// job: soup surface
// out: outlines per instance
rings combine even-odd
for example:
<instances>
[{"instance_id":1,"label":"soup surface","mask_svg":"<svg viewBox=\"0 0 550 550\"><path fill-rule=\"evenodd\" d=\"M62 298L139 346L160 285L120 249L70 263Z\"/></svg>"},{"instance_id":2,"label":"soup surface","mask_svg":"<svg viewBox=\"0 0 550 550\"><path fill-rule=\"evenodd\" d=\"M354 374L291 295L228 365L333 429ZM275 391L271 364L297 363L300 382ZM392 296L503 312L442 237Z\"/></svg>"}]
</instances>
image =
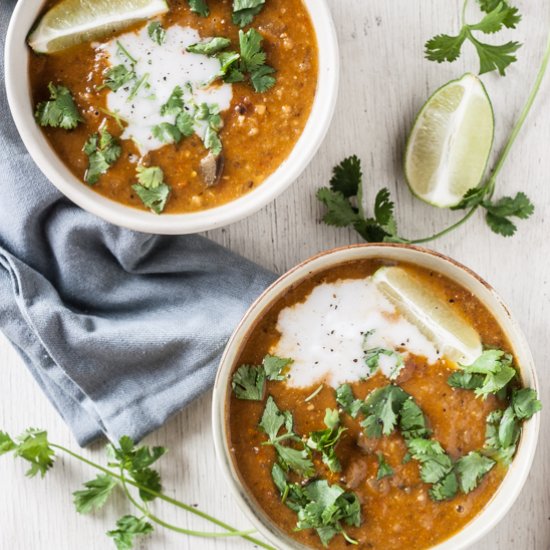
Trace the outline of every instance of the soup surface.
<instances>
[{"instance_id":1,"label":"soup surface","mask_svg":"<svg viewBox=\"0 0 550 550\"><path fill-rule=\"evenodd\" d=\"M182 213L208 209L232 201L260 185L288 156L302 133L310 113L316 89L318 65L316 37L308 12L301 0L269 0L251 23L242 29L232 22L232 2L228 0L211 1L209 17L202 17L191 11L187 0L170 0L168 13L97 41L81 44L53 54L31 54L29 68L34 102L38 106L50 99L49 84L66 87L71 93L82 120L73 130L44 126L45 135L61 159L77 177L91 185L95 191L113 200L138 208L150 208L158 213ZM260 70L248 68L249 76L240 65L234 65L246 81L239 82L237 72L216 78L223 64L222 54L233 52L245 57L239 33L257 33L261 43L255 50L266 57ZM89 178L92 159L84 149L91 136L104 130L120 144L121 154L97 177ZM136 190L138 167L159 167L164 186L156 202ZM162 109L175 89L175 84L183 90L184 109L194 117L194 127L187 133L183 124L176 129L176 110ZM192 53L185 49L191 44L205 42L214 37L228 38L228 45L212 55ZM109 71L118 66L129 78L119 89L107 87ZM201 102L210 106L210 116L200 117ZM164 34L148 34L152 21ZM44 10L56 5L56 0L49 0ZM137 123L142 116L145 121L139 128Z\"/></svg>"},{"instance_id":2,"label":"soup surface","mask_svg":"<svg viewBox=\"0 0 550 550\"><path fill-rule=\"evenodd\" d=\"M358 541L360 548L383 549L423 549L445 540L465 526L490 500L506 473L507 463L487 451L488 421L508 404L505 392L480 398L472 390L450 386L449 377L458 371L457 364L445 356L396 313L381 310L379 317L372 316L364 323L378 328L360 334L365 338L384 333L387 322L403 335L393 350L367 349L364 357L338 348L337 336L341 346L354 347L357 327L344 290L349 289L358 297L356 283L368 280L384 264L379 260L352 262L314 276L294 288L272 306L247 339L235 368L227 418L230 449L240 478L262 510L289 536L311 548L350 548L348 540ZM475 296L440 274L409 265L399 265L478 333L484 348L512 351L498 323ZM424 419L405 432L404 415L388 399L383 407L393 408L390 419L374 407L360 409L378 387L404 394ZM302 491L314 486L317 492L324 483L321 510L327 510L330 495L327 487L339 487L360 510L355 516L340 501L341 522L316 515L312 490L305 498ZM256 396L242 392L253 368L262 372L262 360L267 374L264 385ZM430 465L414 446L439 442L441 452ZM284 360L278 376L273 376L273 359L295 347L294 363ZM356 410L339 395L346 381L355 399ZM446 463L450 478L429 470L430 466ZM365 371L365 364L372 356L379 352L377 368ZM478 462L469 481L465 463L471 460ZM384 422L401 424L383 433L378 413ZM403 357L403 363L396 372L389 358ZM331 373L323 367L323 356L335 367ZM288 454L283 445L299 452L302 460ZM328 287L333 301L324 301L321 295ZM519 378L515 377L510 386L519 388ZM308 375L304 358L311 357Z\"/></svg>"}]
</instances>

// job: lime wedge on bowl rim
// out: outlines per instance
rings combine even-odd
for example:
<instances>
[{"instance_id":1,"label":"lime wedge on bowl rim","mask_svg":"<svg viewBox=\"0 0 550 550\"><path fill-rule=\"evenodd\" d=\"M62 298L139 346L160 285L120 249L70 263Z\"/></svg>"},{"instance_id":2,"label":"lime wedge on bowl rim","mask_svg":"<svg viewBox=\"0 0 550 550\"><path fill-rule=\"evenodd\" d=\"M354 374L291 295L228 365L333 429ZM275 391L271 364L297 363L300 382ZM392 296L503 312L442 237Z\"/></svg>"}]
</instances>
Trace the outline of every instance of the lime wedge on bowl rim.
<instances>
[{"instance_id":1,"label":"lime wedge on bowl rim","mask_svg":"<svg viewBox=\"0 0 550 550\"><path fill-rule=\"evenodd\" d=\"M63 0L48 11L42 18L28 37L28 43L35 52L50 54L90 40L97 39L110 33L128 26L136 22L167 12L169 8L166 0Z\"/></svg>"},{"instance_id":2,"label":"lime wedge on bowl rim","mask_svg":"<svg viewBox=\"0 0 550 550\"><path fill-rule=\"evenodd\" d=\"M373 276L373 280L377 287L392 303L396 308L408 321L412 323L430 340L437 345L441 353L456 363L471 365L482 353L482 346L480 337L476 330L447 303L438 297L426 290L426 286L412 274L405 269L397 267L383 267L378 269Z\"/></svg>"},{"instance_id":3,"label":"lime wedge on bowl rim","mask_svg":"<svg viewBox=\"0 0 550 550\"><path fill-rule=\"evenodd\" d=\"M494 115L491 102L483 84L477 76L467 73L460 79L449 82L434 93L425 104L418 115L408 140L405 157L405 176L411 190L421 200L438 207L455 207L462 199L468 190L478 186L483 177L492 147L494 134Z\"/></svg>"}]
</instances>

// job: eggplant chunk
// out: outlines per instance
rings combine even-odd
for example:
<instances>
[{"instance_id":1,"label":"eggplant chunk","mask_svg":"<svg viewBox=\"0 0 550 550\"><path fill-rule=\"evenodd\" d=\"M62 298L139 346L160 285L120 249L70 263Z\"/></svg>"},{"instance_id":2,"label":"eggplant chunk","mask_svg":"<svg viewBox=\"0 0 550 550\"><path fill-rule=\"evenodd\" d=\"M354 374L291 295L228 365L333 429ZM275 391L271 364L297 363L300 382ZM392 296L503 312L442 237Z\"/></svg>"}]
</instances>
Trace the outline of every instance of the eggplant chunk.
<instances>
[{"instance_id":1,"label":"eggplant chunk","mask_svg":"<svg viewBox=\"0 0 550 550\"><path fill-rule=\"evenodd\" d=\"M201 175L206 186L211 187L215 186L220 182L224 167L224 158L222 154L216 156L210 152L209 154L200 161L200 165Z\"/></svg>"}]
</instances>

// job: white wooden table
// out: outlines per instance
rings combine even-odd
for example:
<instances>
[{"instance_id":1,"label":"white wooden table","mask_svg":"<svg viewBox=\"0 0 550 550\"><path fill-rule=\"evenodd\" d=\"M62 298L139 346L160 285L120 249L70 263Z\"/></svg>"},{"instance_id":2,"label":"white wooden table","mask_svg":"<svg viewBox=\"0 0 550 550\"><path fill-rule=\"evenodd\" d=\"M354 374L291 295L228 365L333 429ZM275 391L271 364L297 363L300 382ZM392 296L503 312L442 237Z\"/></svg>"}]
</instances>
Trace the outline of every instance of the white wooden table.
<instances>
[{"instance_id":1,"label":"white wooden table","mask_svg":"<svg viewBox=\"0 0 550 550\"><path fill-rule=\"evenodd\" d=\"M404 183L401 165L405 137L415 113L431 91L445 82L478 67L471 53L452 65L438 65L423 60L423 42L435 33L453 31L458 25L459 2L436 0L330 0L340 40L342 64L341 90L335 118L327 138L315 160L293 187L261 212L233 226L212 232L210 237L279 274L318 251L357 241L353 233L320 225L321 210L314 196L315 189L328 181L332 165L355 151L363 159L369 201L380 187L388 185L397 201L399 222L405 235L426 235L444 226L454 215L433 209L412 198ZM547 437L550 417L549 345L550 287L549 237L550 233L550 125L547 118L550 106L550 74L537 104L499 182L497 194L525 190L537 205L533 220L521 223L518 236L509 240L492 234L479 217L433 246L473 268L496 287L523 326L538 366L545 406L539 445L532 472L518 501L499 526L474 547L478 549L521 550L548 550L550 546L550 441ZM96 550L114 547L102 533L112 528L117 517L130 511L121 499L94 516L78 516L74 511L70 493L96 474L72 460L62 459L45 480L24 478L22 465L5 457L0 459L0 550ZM210 395L205 395L147 439L147 443L168 446L171 452L160 462L167 492L236 526L247 528L247 521L230 496L215 461L210 425ZM496 147L501 146L522 103L537 69L550 19L550 2L520 0L525 19L513 36L526 44L519 52L519 59L506 78L491 75L484 78L493 99L497 120ZM0 428L15 433L31 425L47 428L52 440L77 449L70 433L8 344L0 341ZM221 550L253 547L241 541L190 539L160 530L142 543L142 548ZM168 521L198 529L209 528L205 522L162 506L162 514ZM103 458L102 444L84 451L96 459Z\"/></svg>"}]
</instances>

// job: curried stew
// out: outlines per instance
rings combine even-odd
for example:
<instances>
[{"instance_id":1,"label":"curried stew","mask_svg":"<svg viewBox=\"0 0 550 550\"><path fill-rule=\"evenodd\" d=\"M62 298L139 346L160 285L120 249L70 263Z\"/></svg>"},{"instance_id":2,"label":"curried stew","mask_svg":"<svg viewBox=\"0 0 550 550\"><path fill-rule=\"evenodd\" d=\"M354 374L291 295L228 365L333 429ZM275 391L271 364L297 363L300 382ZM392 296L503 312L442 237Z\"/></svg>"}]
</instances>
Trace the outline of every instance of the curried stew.
<instances>
[{"instance_id":1,"label":"curried stew","mask_svg":"<svg viewBox=\"0 0 550 550\"><path fill-rule=\"evenodd\" d=\"M302 133L311 110L317 86L318 56L315 30L302 0L200 1L170 0L162 13L100 37L59 46L59 41L42 42L44 22L28 36L32 51L29 67L36 119L54 150L76 177L102 195L122 204L159 213L186 213L212 208L236 199L256 188L286 160ZM50 0L45 4L43 21L56 9L61 9L64 2ZM253 7L236 10L240 4Z\"/></svg>"},{"instance_id":2,"label":"curried stew","mask_svg":"<svg viewBox=\"0 0 550 550\"><path fill-rule=\"evenodd\" d=\"M301 283L276 302L254 328L245 343L233 373L227 415L229 445L235 467L243 483L265 514L286 534L309 548L349 549L351 543L367 549L426 549L451 537L475 517L497 491L517 448L523 422L541 409L534 390L524 387L507 338L490 312L470 292L440 274L407 264L388 265L378 260L351 262L315 275ZM421 308L430 313L430 318L418 314Z\"/></svg>"}]
</instances>

